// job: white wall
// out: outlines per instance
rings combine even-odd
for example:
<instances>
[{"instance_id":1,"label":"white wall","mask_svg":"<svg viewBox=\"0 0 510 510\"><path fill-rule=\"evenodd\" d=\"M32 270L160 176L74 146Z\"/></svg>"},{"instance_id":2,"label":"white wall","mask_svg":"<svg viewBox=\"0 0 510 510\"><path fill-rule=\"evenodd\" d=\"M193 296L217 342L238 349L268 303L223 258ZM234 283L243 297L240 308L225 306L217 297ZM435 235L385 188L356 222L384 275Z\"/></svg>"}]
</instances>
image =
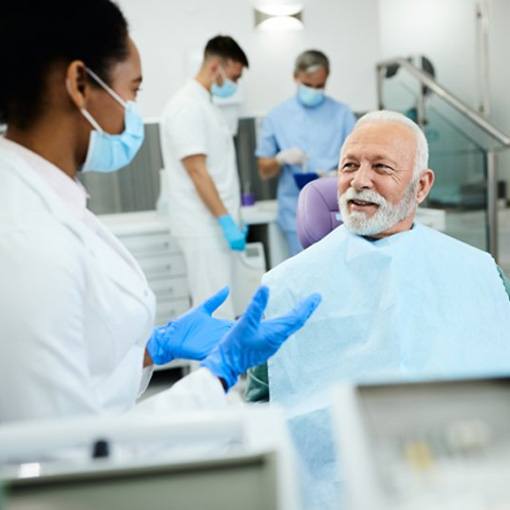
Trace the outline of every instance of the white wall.
<instances>
[{"instance_id":1,"label":"white wall","mask_svg":"<svg viewBox=\"0 0 510 510\"><path fill-rule=\"evenodd\" d=\"M492 0L490 8L490 37L489 41L490 47L490 75L492 106L491 118L495 124L510 135L510 60L509 56L510 38L509 26L510 18L510 2L507 0Z\"/></svg>"},{"instance_id":2,"label":"white wall","mask_svg":"<svg viewBox=\"0 0 510 510\"><path fill-rule=\"evenodd\" d=\"M328 86L330 94L348 103L356 110L368 110L375 106L374 64L380 58L379 47L378 0L309 0L304 11L305 29L299 32L269 33L258 32L254 29L252 3L248 0L119 0L131 26L132 35L141 51L144 69L144 83L140 101L142 113L146 116L158 116L168 98L182 85L188 74L187 60L189 55L202 49L209 38L220 33L232 35L246 52L250 61L250 68L243 80L242 86L245 98L245 110L247 114L263 114L273 106L293 93L292 69L295 56L302 50L313 47L323 50L331 58L332 74Z\"/></svg>"},{"instance_id":3,"label":"white wall","mask_svg":"<svg viewBox=\"0 0 510 510\"><path fill-rule=\"evenodd\" d=\"M510 34L508 30L510 18L510 2L506 0L492 0L490 7L490 36L489 40L490 54L489 64L490 68L491 99L492 107L490 119L501 130L510 136L510 66L508 49L510 45ZM510 150L506 150L499 155L497 160L499 177L507 180L507 196L510 197Z\"/></svg>"},{"instance_id":4,"label":"white wall","mask_svg":"<svg viewBox=\"0 0 510 510\"><path fill-rule=\"evenodd\" d=\"M436 77L439 83L445 86L475 109L480 105L481 97L477 51L477 39L475 15L475 7L477 0L379 0L381 43L381 52L384 57L406 56L415 53L423 54L431 58L436 68ZM489 60L491 92L490 96L491 112L489 119L501 130L510 135L510 65L508 54L510 39L508 28L510 17L510 2L506 0L489 0ZM510 150L498 156L498 167L500 178L506 179L510 187Z\"/></svg>"},{"instance_id":5,"label":"white wall","mask_svg":"<svg viewBox=\"0 0 510 510\"><path fill-rule=\"evenodd\" d=\"M475 8L476 0L379 0L381 43L381 53L386 58L401 56L406 57L413 54L423 54L432 60L435 66L437 80L473 107L478 100L476 58L476 39Z\"/></svg>"}]
</instances>

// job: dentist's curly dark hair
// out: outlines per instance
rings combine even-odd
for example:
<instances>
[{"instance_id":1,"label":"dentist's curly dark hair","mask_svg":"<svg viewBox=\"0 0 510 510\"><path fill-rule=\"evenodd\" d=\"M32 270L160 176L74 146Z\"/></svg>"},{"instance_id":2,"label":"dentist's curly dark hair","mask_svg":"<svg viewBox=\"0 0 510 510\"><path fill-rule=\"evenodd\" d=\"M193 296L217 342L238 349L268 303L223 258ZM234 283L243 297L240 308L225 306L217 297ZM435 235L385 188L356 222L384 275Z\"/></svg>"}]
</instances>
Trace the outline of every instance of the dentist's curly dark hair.
<instances>
[{"instance_id":1,"label":"dentist's curly dark hair","mask_svg":"<svg viewBox=\"0 0 510 510\"><path fill-rule=\"evenodd\" d=\"M128 24L119 7L112 0L89 0L78 2L67 0L13 0L4 3L0 16L0 124L13 124L19 129L28 128L44 111L46 104L45 98L52 70L58 66L65 66L75 60L81 60L109 84L110 80L109 72L112 64L125 60L128 55Z\"/></svg>"}]
</instances>

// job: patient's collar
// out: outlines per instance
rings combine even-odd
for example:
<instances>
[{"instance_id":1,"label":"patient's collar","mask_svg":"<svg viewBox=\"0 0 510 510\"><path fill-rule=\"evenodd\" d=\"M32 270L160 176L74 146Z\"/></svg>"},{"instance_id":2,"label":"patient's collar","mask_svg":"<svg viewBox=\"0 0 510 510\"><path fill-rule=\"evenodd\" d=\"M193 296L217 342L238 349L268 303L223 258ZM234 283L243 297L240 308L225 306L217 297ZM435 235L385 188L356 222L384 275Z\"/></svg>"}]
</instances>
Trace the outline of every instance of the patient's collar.
<instances>
[{"instance_id":1,"label":"patient's collar","mask_svg":"<svg viewBox=\"0 0 510 510\"><path fill-rule=\"evenodd\" d=\"M366 240L370 242L375 242L381 240L385 238L378 238L370 236L359 236ZM414 222L411 227L408 231L412 230L415 226ZM393 236L401 233L403 232L397 232L394 234L391 235ZM387 236L387 237L391 237L392 236Z\"/></svg>"}]
</instances>

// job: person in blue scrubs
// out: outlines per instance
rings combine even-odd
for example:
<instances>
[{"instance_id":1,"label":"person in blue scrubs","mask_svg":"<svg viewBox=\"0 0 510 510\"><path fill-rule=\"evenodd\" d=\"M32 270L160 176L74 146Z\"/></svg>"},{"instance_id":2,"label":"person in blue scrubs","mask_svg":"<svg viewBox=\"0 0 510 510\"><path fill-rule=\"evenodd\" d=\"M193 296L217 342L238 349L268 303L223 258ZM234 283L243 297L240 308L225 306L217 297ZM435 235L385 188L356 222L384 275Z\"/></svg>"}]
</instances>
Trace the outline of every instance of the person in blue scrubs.
<instances>
[{"instance_id":1,"label":"person in blue scrubs","mask_svg":"<svg viewBox=\"0 0 510 510\"><path fill-rule=\"evenodd\" d=\"M299 189L295 176L304 173L312 173L321 174L337 168L340 150L344 141L354 126L355 118L349 106L326 95L325 90L330 70L329 60L324 53L316 50L307 50L297 57L294 70L294 78L297 85L297 91L295 95L272 109L263 122L256 153L259 172L262 179L279 178L277 193L278 205L278 224L286 236L290 257L302 250L297 234L296 221L296 212Z\"/></svg>"}]
</instances>

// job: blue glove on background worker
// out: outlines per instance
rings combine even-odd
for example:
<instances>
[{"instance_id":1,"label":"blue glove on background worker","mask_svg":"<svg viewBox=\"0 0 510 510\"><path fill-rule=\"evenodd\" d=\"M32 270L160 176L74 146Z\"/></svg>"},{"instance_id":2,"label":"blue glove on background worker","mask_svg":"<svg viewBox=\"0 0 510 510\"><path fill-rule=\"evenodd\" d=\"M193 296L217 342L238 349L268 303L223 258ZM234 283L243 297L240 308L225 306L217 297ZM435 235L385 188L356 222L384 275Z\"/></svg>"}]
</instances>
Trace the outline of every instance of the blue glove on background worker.
<instances>
[{"instance_id":1,"label":"blue glove on background worker","mask_svg":"<svg viewBox=\"0 0 510 510\"><path fill-rule=\"evenodd\" d=\"M217 218L219 224L222 229L224 237L229 245L230 249L236 251L244 251L246 244L246 239L247 231L246 227L242 228L242 229L237 226L233 219L230 215L224 215Z\"/></svg>"},{"instance_id":2,"label":"blue glove on background worker","mask_svg":"<svg viewBox=\"0 0 510 510\"><path fill-rule=\"evenodd\" d=\"M196 307L174 321L170 322L165 326L155 328L154 332L147 345L147 351L154 363L159 365L168 363L174 359L180 359L203 360L225 335L232 326L233 322L212 317L215 310L221 306L228 296L230 290L226 287Z\"/></svg>"},{"instance_id":3,"label":"blue glove on background worker","mask_svg":"<svg viewBox=\"0 0 510 510\"><path fill-rule=\"evenodd\" d=\"M224 381L228 390L236 383L238 376L246 372L249 368L262 364L275 354L288 337L301 328L319 305L322 297L318 294L314 293L297 305L289 314L270 320L262 321L263 315L269 299L269 289L263 286L258 289L245 313L223 339L200 365L206 367L215 375Z\"/></svg>"}]
</instances>

